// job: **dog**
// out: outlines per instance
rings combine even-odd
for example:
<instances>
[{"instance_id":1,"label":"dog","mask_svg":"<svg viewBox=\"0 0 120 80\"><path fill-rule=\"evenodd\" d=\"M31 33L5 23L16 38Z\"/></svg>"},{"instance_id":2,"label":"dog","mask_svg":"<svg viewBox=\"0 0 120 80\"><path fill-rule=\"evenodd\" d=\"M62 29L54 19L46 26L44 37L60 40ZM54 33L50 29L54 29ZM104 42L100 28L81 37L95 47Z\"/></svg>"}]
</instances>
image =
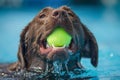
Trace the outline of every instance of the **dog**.
<instances>
[{"instance_id":1,"label":"dog","mask_svg":"<svg viewBox=\"0 0 120 80\"><path fill-rule=\"evenodd\" d=\"M88 28L81 22L79 18L69 7L65 6L62 6L56 9L49 7L42 9L38 14L23 30L20 36L20 41L18 53L18 61L9 65L6 66L8 67L2 66L0 68L3 70L7 72L11 72L26 69L24 70L32 71L30 70L36 71L34 70L39 69L43 72L49 71L51 69L55 71L56 71L54 66L54 69L52 69L55 64L58 64L57 67L61 67L59 71L64 71L68 72L73 70L76 68L83 68L83 67L80 62L81 58L90 58L91 62L91 64L95 67L97 67L98 61L98 46L96 40L94 36ZM72 36L71 42L70 42L69 46L56 47L54 46L48 46L46 39L52 32L57 26L60 26L65 29L65 30L68 34Z\"/></svg>"}]
</instances>

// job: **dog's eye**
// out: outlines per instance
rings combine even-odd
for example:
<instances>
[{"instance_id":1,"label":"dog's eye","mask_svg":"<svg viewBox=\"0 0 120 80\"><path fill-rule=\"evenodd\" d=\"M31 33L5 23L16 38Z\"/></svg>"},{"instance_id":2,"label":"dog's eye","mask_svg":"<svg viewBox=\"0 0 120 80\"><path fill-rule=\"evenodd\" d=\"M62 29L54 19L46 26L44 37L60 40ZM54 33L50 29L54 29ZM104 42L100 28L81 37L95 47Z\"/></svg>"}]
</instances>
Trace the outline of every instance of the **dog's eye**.
<instances>
[{"instance_id":1,"label":"dog's eye","mask_svg":"<svg viewBox=\"0 0 120 80\"><path fill-rule=\"evenodd\" d=\"M68 15L71 15L69 16L74 17L74 15L73 14L69 12Z\"/></svg>"},{"instance_id":2,"label":"dog's eye","mask_svg":"<svg viewBox=\"0 0 120 80\"><path fill-rule=\"evenodd\" d=\"M43 18L47 15L43 14L42 14L38 17L41 18Z\"/></svg>"}]
</instances>

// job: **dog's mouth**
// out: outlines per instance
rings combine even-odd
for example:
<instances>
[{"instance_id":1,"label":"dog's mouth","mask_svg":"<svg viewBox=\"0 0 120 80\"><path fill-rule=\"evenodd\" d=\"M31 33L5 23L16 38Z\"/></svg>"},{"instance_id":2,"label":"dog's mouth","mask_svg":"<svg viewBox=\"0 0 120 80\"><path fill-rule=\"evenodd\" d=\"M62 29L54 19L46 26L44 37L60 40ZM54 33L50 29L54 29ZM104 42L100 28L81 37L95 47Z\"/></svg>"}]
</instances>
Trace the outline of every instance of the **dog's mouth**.
<instances>
[{"instance_id":1,"label":"dog's mouth","mask_svg":"<svg viewBox=\"0 0 120 80\"><path fill-rule=\"evenodd\" d=\"M40 46L40 53L41 55L45 55L48 60L51 61L59 61L64 62L68 60L70 55L74 54L76 51L76 46L74 42L73 38L71 38L70 43L67 45L65 44L61 46L55 46L54 44L50 45L49 44L46 38L42 40ZM60 42L62 42L61 40Z\"/></svg>"}]
</instances>

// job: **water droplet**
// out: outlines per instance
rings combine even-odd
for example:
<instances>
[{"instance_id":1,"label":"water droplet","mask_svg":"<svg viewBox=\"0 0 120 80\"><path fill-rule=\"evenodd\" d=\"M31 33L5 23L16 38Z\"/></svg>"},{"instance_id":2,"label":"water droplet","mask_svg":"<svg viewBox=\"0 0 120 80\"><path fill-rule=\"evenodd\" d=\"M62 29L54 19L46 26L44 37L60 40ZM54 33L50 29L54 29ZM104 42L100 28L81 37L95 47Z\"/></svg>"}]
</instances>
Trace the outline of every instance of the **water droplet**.
<instances>
[{"instance_id":1,"label":"water droplet","mask_svg":"<svg viewBox=\"0 0 120 80\"><path fill-rule=\"evenodd\" d=\"M112 53L110 53L110 57L113 57L115 55Z\"/></svg>"}]
</instances>

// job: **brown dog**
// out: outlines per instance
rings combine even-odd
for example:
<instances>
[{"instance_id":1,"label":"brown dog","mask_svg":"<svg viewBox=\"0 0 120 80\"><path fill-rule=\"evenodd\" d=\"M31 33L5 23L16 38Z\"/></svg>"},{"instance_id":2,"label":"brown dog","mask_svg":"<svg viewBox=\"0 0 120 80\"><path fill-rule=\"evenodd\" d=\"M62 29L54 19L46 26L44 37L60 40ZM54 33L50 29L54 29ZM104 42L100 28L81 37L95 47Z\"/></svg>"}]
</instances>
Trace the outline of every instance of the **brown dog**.
<instances>
[{"instance_id":1,"label":"brown dog","mask_svg":"<svg viewBox=\"0 0 120 80\"><path fill-rule=\"evenodd\" d=\"M72 70L76 68L82 68L80 61L82 57L88 58L92 59L91 60L92 65L96 67L98 62L98 47L95 38L91 32L83 25L77 15L69 8L65 6L62 6L62 7L55 9L49 7L45 8L28 24L22 32L20 38L20 43L18 53L18 62L15 63L10 65L7 69L9 71L15 71L19 69L25 69L30 70L38 67L39 68L44 71L46 71L46 66L48 70L54 66L53 62L54 63L56 61L62 65L62 69L60 70L64 70L68 71ZM56 48L51 46L46 46L48 45L46 41L47 36L52 33L56 26L61 26L73 37L69 46L59 47Z\"/></svg>"}]
</instances>

